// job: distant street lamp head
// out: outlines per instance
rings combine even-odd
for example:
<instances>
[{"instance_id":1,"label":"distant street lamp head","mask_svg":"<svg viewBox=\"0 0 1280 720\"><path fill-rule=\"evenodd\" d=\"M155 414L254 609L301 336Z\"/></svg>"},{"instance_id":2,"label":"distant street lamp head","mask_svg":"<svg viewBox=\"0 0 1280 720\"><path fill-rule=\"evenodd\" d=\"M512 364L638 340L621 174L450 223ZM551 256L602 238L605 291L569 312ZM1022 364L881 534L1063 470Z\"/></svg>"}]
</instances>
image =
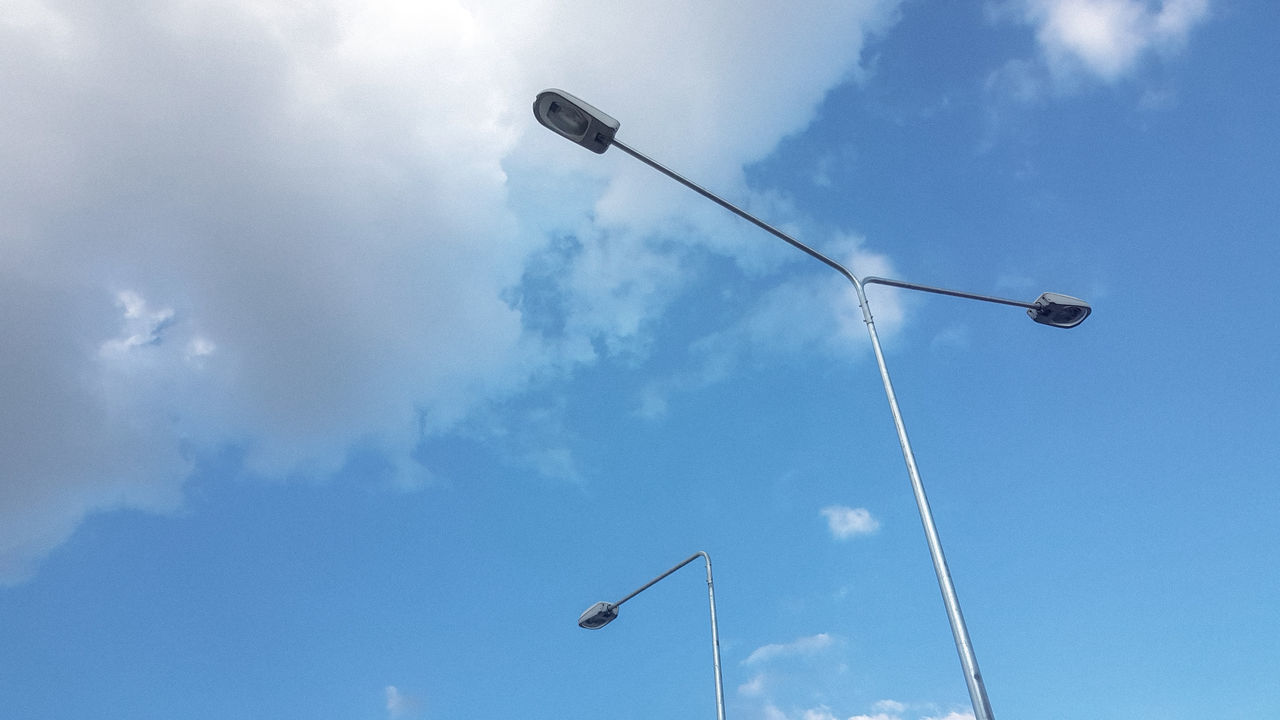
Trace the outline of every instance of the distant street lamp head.
<instances>
[{"instance_id":1,"label":"distant street lamp head","mask_svg":"<svg viewBox=\"0 0 1280 720\"><path fill-rule=\"evenodd\" d=\"M1070 296L1054 293L1043 293L1035 302L1033 307L1028 309L1027 313L1035 322L1061 328L1072 328L1083 322L1091 314L1091 308L1087 302Z\"/></svg>"},{"instance_id":2,"label":"distant street lamp head","mask_svg":"<svg viewBox=\"0 0 1280 720\"><path fill-rule=\"evenodd\" d=\"M579 626L586 629L599 629L618 617L617 605L609 602L598 602L582 613L578 622Z\"/></svg>"},{"instance_id":3,"label":"distant street lamp head","mask_svg":"<svg viewBox=\"0 0 1280 720\"><path fill-rule=\"evenodd\" d=\"M620 124L617 120L570 94L556 89L548 89L538 94L533 105L534 116L544 126L562 136L599 154L604 153L611 144Z\"/></svg>"}]
</instances>

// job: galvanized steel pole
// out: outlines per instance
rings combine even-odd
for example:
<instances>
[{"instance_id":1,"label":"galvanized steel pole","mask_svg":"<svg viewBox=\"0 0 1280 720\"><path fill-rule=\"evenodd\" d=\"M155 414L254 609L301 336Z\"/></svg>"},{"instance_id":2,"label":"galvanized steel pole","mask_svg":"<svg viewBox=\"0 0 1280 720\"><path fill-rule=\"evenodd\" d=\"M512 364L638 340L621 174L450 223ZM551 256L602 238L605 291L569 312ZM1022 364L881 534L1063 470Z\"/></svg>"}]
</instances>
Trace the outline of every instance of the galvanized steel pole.
<instances>
[{"instance_id":1,"label":"galvanized steel pole","mask_svg":"<svg viewBox=\"0 0 1280 720\"><path fill-rule=\"evenodd\" d=\"M820 261L843 275L855 288L877 362L904 458L949 622L964 674L976 720L995 720L945 557L885 362L862 281L851 271L841 264L686 178L620 142L614 137L611 144L656 170ZM1026 303L878 278L867 278L868 282L1023 307L1033 307Z\"/></svg>"}]
</instances>

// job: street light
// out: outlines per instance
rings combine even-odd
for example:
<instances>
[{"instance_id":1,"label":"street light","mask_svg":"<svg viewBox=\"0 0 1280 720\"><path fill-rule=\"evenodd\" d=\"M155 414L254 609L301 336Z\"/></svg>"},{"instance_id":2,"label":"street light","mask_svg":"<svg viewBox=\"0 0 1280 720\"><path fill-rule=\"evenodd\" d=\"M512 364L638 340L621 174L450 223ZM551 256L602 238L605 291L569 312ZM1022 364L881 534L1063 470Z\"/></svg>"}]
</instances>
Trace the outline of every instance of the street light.
<instances>
[{"instance_id":1,"label":"street light","mask_svg":"<svg viewBox=\"0 0 1280 720\"><path fill-rule=\"evenodd\" d=\"M876 277L859 278L841 264L617 140L618 121L568 93L552 89L538 94L533 109L539 122L564 137L597 153L614 146L658 171L837 271L852 284L857 294L897 433L951 628L964 673L976 720L993 720L993 714L923 486L888 372L864 288L868 284L879 284L987 302L1023 307L1035 322L1059 328L1076 327L1092 312L1090 306L1080 299L1056 293L1044 293L1036 301L1029 303Z\"/></svg>"},{"instance_id":2,"label":"street light","mask_svg":"<svg viewBox=\"0 0 1280 720\"><path fill-rule=\"evenodd\" d=\"M722 678L714 591L711 562L708 553L700 551L650 581L638 589L614 603L604 602L597 602L581 614L578 621L579 626L588 629L600 629L618 617L618 609L622 604L701 556L705 561L709 601L715 683L718 720L725 720Z\"/></svg>"}]
</instances>

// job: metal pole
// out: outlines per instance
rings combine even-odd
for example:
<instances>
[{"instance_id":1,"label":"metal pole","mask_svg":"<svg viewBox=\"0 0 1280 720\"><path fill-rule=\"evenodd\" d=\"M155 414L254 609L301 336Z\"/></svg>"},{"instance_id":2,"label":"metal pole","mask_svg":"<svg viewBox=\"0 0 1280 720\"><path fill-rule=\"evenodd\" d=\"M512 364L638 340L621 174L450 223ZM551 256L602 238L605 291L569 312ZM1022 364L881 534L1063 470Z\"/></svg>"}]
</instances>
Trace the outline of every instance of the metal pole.
<instances>
[{"instance_id":1,"label":"metal pole","mask_svg":"<svg viewBox=\"0 0 1280 720\"><path fill-rule=\"evenodd\" d=\"M906 465L948 618L964 673L976 720L993 720L994 716L968 632L928 501L898 405L865 293L861 284L855 283L864 319L872 345Z\"/></svg>"},{"instance_id":2,"label":"metal pole","mask_svg":"<svg viewBox=\"0 0 1280 720\"><path fill-rule=\"evenodd\" d=\"M802 251L840 273L855 287L869 334L902 450L953 636L964 674L976 720L994 720L994 717L941 544L888 373L862 282L849 270L839 263L679 174L620 142L615 138L612 144L638 160ZM990 302L1027 307L1026 303L879 278L868 278L867 282Z\"/></svg>"},{"instance_id":3,"label":"metal pole","mask_svg":"<svg viewBox=\"0 0 1280 720\"><path fill-rule=\"evenodd\" d=\"M718 636L718 629L711 561L708 555L704 552L700 552L706 562L706 576L710 609L710 618L712 635L713 659L715 674L717 709L717 720L725 720L725 709L720 654L720 646Z\"/></svg>"}]
</instances>

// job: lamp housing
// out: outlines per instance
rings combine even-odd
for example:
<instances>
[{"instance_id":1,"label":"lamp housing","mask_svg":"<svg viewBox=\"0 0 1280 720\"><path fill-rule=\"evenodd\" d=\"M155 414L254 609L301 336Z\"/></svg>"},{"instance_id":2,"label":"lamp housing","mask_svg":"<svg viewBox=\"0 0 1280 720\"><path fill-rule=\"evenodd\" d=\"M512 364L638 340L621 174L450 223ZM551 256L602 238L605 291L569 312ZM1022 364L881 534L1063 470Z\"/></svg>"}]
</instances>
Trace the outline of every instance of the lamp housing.
<instances>
[{"instance_id":1,"label":"lamp housing","mask_svg":"<svg viewBox=\"0 0 1280 720\"><path fill-rule=\"evenodd\" d=\"M570 94L556 89L548 89L538 94L533 105L534 116L544 126L556 133L598 154L603 154L611 144L620 124L617 120Z\"/></svg>"},{"instance_id":2,"label":"lamp housing","mask_svg":"<svg viewBox=\"0 0 1280 720\"><path fill-rule=\"evenodd\" d=\"M597 602L581 614L578 623L580 627L587 629L599 629L618 617L617 604L606 602Z\"/></svg>"},{"instance_id":3,"label":"lamp housing","mask_svg":"<svg viewBox=\"0 0 1280 720\"><path fill-rule=\"evenodd\" d=\"M1027 310L1028 315L1037 323L1063 328L1072 328L1083 322L1091 314L1091 307L1087 302L1067 295L1045 292L1035 302L1033 307Z\"/></svg>"}]
</instances>

